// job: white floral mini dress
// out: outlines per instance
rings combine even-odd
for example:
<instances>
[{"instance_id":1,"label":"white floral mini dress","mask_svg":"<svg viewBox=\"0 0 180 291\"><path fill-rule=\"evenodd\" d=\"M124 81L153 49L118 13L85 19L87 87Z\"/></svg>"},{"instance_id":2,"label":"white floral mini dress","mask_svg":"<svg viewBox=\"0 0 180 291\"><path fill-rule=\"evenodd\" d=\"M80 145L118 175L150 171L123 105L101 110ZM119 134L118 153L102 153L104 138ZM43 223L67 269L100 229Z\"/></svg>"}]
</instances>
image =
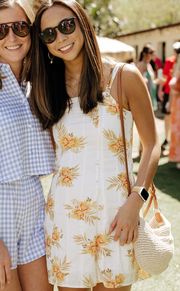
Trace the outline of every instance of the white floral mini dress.
<instances>
[{"instance_id":1,"label":"white floral mini dress","mask_svg":"<svg viewBox=\"0 0 180 291\"><path fill-rule=\"evenodd\" d=\"M89 288L94 286L98 283L103 283L106 288L116 288L129 285L136 281L139 275L139 270L134 258L133 245L131 244L120 246L119 241L113 241L113 234L108 234L110 225L120 207L126 201L128 194L123 149L122 135L120 126L118 105L110 94L111 85L115 77L118 67L116 66L113 71L110 84L104 93L104 102L99 104L92 112L85 114L81 110L78 97L72 98L72 107L70 111L67 110L63 117L53 128L53 133L56 145L56 171L54 175L46 206L46 242L49 282L54 285L75 288ZM133 183L132 162L132 139L133 119L130 111L124 110L124 119L129 169L131 183Z\"/></svg>"}]
</instances>

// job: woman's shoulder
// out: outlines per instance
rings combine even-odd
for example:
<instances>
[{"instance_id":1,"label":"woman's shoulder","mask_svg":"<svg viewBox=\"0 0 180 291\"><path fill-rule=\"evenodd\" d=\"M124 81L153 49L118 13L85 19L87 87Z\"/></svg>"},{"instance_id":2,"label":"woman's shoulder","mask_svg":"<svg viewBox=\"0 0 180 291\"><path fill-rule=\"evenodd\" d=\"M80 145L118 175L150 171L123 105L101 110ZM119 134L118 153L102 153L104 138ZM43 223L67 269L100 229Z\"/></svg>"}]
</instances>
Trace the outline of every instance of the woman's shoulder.
<instances>
[{"instance_id":1,"label":"woman's shoulder","mask_svg":"<svg viewBox=\"0 0 180 291\"><path fill-rule=\"evenodd\" d=\"M105 82L108 83L108 79L109 80L113 77L114 80L118 71L119 70L123 70L122 74L122 78L125 79L127 80L125 81L131 81L135 80L139 77L140 73L139 70L134 63L129 64L129 63L120 62L114 61L110 61L106 59L103 59L103 73Z\"/></svg>"},{"instance_id":2,"label":"woman's shoulder","mask_svg":"<svg viewBox=\"0 0 180 291\"><path fill-rule=\"evenodd\" d=\"M123 62L119 62L114 60L103 58L102 60L103 66L103 72L105 73L109 72L108 73L114 69L120 67L118 68L124 67L124 71L134 73L138 72L137 67L135 63L131 63L131 64Z\"/></svg>"}]
</instances>

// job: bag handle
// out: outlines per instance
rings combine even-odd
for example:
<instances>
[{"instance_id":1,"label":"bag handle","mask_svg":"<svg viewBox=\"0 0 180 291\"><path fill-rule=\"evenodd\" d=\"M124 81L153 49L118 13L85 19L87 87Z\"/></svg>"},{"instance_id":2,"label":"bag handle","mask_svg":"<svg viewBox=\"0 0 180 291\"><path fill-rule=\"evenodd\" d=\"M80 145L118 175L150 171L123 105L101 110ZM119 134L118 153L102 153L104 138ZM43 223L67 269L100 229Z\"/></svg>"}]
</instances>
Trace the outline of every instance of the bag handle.
<instances>
[{"instance_id":1,"label":"bag handle","mask_svg":"<svg viewBox=\"0 0 180 291\"><path fill-rule=\"evenodd\" d=\"M128 165L127 158L126 141L125 134L124 119L123 114L122 95L122 75L123 69L126 64L122 64L119 69L117 73L117 89L118 103L120 118L120 124L122 132L123 146L125 161L126 174L127 178L128 191L128 195L132 194L131 193L131 188L129 176ZM154 207L156 218L158 222L162 222L162 217L160 216L158 202L156 194L156 191L153 182L149 189L150 195L150 197L147 205L143 213L143 217L145 217L147 214L152 204L152 202L154 203Z\"/></svg>"},{"instance_id":2,"label":"bag handle","mask_svg":"<svg viewBox=\"0 0 180 291\"><path fill-rule=\"evenodd\" d=\"M127 157L126 144L125 132L124 121L123 113L122 96L122 72L125 65L126 64L122 64L117 73L117 87L118 103L120 118L120 122L122 133L123 144L123 148L125 160L125 164L127 180L128 191L128 195L130 195L131 191L131 187L130 183L128 167Z\"/></svg>"}]
</instances>

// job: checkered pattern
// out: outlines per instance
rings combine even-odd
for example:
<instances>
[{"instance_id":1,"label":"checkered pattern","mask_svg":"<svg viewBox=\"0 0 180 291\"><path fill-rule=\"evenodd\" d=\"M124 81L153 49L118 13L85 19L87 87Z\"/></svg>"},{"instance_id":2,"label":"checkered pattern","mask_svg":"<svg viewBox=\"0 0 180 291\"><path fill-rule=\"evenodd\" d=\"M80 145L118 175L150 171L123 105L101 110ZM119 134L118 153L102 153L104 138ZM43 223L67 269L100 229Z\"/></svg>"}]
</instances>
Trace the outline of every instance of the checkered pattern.
<instances>
[{"instance_id":1,"label":"checkered pattern","mask_svg":"<svg viewBox=\"0 0 180 291\"><path fill-rule=\"evenodd\" d=\"M13 270L18 265L28 263L39 258L45 254L44 231L44 203L45 203L41 184L38 177L31 177L19 181L8 183L0 183L0 239L2 239L7 247L11 257L11 266Z\"/></svg>"},{"instance_id":2,"label":"checkered pattern","mask_svg":"<svg viewBox=\"0 0 180 291\"><path fill-rule=\"evenodd\" d=\"M3 87L0 91L0 182L8 182L17 180L27 176L42 175L52 172L54 164L54 153L52 148L50 136L47 131L43 131L39 122L32 114L30 110L28 100L29 88L28 86L21 88L18 83L8 64L0 64L0 74L6 78L3 81ZM23 92L26 91L26 97Z\"/></svg>"}]
</instances>

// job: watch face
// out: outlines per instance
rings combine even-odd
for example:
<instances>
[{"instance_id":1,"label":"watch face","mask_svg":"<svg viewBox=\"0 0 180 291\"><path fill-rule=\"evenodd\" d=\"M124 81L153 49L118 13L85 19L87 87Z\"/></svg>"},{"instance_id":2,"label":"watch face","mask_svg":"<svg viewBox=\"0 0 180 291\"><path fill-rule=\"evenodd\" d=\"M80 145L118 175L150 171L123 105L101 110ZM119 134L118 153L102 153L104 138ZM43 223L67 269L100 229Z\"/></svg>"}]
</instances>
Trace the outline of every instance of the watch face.
<instances>
[{"instance_id":1,"label":"watch face","mask_svg":"<svg viewBox=\"0 0 180 291\"><path fill-rule=\"evenodd\" d=\"M149 194L144 187L141 192L141 196L142 196L144 200L147 200L149 196Z\"/></svg>"}]
</instances>

